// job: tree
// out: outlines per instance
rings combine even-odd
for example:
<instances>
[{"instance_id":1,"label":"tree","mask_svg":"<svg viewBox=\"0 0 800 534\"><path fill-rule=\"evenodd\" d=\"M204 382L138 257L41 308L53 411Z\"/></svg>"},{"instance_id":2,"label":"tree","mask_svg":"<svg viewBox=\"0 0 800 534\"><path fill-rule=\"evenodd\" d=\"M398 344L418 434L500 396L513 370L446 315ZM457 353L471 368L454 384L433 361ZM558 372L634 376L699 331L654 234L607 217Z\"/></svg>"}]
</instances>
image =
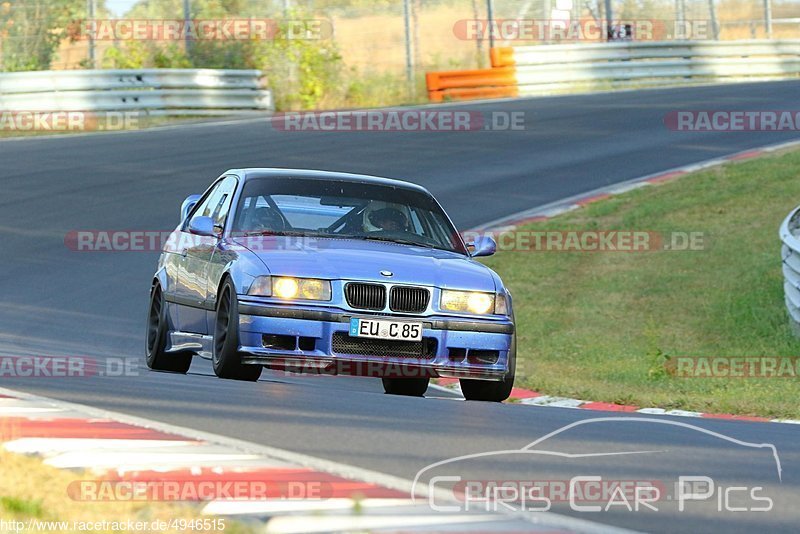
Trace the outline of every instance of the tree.
<instances>
[{"instance_id":1,"label":"tree","mask_svg":"<svg viewBox=\"0 0 800 534\"><path fill-rule=\"evenodd\" d=\"M75 25L80 17L86 14L85 0L7 0L0 4L0 68L7 71L48 70L61 40L69 35L68 30Z\"/></svg>"}]
</instances>

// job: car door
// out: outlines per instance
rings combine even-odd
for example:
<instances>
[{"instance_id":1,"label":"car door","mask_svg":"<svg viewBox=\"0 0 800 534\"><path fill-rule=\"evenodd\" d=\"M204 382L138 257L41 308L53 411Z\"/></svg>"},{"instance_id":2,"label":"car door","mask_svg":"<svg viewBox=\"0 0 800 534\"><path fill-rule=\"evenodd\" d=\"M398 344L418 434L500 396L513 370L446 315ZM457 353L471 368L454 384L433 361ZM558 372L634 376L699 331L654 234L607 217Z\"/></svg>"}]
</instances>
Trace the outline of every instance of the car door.
<instances>
[{"instance_id":1,"label":"car door","mask_svg":"<svg viewBox=\"0 0 800 534\"><path fill-rule=\"evenodd\" d=\"M218 236L193 236L190 245L186 250L183 288L186 293L186 298L193 304L180 312L180 322L184 331L203 334L208 334L208 315L213 313L215 302L214 298L209 298L209 286L214 286L212 292L216 293L216 284L219 279L218 269L210 269L210 263L218 248L237 183L236 176L226 176L219 183L203 206L195 212L193 216L204 216L212 218Z\"/></svg>"},{"instance_id":2,"label":"car door","mask_svg":"<svg viewBox=\"0 0 800 534\"><path fill-rule=\"evenodd\" d=\"M190 317L195 313L192 309L200 304L192 297L191 278L187 270L187 257L189 250L199 238L188 231L190 220L195 216L204 212L221 182L220 179L209 188L182 224L175 239L174 261L175 273L174 285L170 295L170 300L175 303L178 313L172 316L177 318L175 324L178 331L191 332L184 318Z\"/></svg>"}]
</instances>

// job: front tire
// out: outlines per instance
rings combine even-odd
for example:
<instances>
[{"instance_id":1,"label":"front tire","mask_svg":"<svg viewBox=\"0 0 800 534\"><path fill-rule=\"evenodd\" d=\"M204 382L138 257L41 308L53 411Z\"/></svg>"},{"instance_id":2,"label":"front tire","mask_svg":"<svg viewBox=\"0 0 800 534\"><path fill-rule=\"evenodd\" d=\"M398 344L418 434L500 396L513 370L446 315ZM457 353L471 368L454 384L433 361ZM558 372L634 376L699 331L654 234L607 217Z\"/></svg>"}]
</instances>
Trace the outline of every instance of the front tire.
<instances>
[{"instance_id":1,"label":"front tire","mask_svg":"<svg viewBox=\"0 0 800 534\"><path fill-rule=\"evenodd\" d=\"M383 378L382 380L385 393L389 394L407 396L422 397L428 388L429 382L429 378Z\"/></svg>"},{"instance_id":2,"label":"front tire","mask_svg":"<svg viewBox=\"0 0 800 534\"><path fill-rule=\"evenodd\" d=\"M246 365L241 363L241 355L238 349L239 345L239 334L238 301L235 290L230 278L226 278L219 293L217 304L213 342L212 366L216 376L221 378L245 381L257 381L261 375L263 367L259 365Z\"/></svg>"},{"instance_id":3,"label":"front tire","mask_svg":"<svg viewBox=\"0 0 800 534\"><path fill-rule=\"evenodd\" d=\"M188 372L192 359L192 353L181 352L169 353L165 352L168 327L166 315L166 304L160 284L155 284L151 290L150 304L146 332L146 344L145 348L146 364L152 370L175 372L184 374Z\"/></svg>"},{"instance_id":4,"label":"front tire","mask_svg":"<svg viewBox=\"0 0 800 534\"><path fill-rule=\"evenodd\" d=\"M460 384L462 392L466 400L473 401L503 402L510 396L514 383L515 378L516 356L516 331L513 335L512 342L509 351L509 361L508 370L502 381L489 381L469 379L460 379Z\"/></svg>"}]
</instances>

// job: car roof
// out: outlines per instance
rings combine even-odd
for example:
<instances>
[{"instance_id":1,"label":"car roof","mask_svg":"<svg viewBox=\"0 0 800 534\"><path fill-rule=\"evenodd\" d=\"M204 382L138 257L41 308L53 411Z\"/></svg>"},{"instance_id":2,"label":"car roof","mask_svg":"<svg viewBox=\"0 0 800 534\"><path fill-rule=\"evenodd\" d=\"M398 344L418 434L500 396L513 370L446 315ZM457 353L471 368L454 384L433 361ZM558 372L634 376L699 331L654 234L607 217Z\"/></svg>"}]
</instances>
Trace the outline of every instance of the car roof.
<instances>
[{"instance_id":1,"label":"car roof","mask_svg":"<svg viewBox=\"0 0 800 534\"><path fill-rule=\"evenodd\" d=\"M245 181L252 179L274 177L293 177L318 180L341 181L388 186L418 191L430 195L429 191L420 185L405 181L368 175L331 171L308 169L276 168L243 168L230 170L225 173L237 174Z\"/></svg>"}]
</instances>

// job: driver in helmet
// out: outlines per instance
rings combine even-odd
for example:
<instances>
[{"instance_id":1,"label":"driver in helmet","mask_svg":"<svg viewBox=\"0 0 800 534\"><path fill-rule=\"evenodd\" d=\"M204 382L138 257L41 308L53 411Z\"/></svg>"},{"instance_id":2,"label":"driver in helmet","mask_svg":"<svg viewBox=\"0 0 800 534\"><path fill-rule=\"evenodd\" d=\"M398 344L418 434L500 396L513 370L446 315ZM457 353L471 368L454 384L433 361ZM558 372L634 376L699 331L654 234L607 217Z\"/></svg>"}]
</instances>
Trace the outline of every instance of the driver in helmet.
<instances>
[{"instance_id":1,"label":"driver in helmet","mask_svg":"<svg viewBox=\"0 0 800 534\"><path fill-rule=\"evenodd\" d=\"M407 221L405 215L399 210L392 208L384 208L373 212L370 214L370 222L375 226L379 228L383 231L396 232L403 232L407 230Z\"/></svg>"},{"instance_id":2,"label":"driver in helmet","mask_svg":"<svg viewBox=\"0 0 800 534\"><path fill-rule=\"evenodd\" d=\"M381 201L372 201L364 211L364 217L363 228L365 232L389 231L392 232L403 232L408 231L408 217L397 205Z\"/></svg>"}]
</instances>

